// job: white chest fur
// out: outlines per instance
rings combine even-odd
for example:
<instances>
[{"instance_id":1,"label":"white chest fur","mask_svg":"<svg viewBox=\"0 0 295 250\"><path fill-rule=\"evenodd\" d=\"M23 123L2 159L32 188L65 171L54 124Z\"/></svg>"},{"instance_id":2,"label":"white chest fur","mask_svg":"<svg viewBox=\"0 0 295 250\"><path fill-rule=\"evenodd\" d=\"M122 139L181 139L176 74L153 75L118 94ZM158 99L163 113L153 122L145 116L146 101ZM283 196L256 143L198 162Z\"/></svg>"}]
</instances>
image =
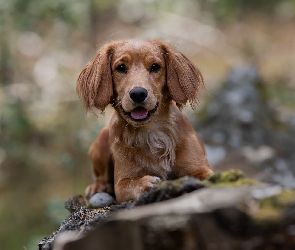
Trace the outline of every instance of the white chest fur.
<instances>
[{"instance_id":1,"label":"white chest fur","mask_svg":"<svg viewBox=\"0 0 295 250\"><path fill-rule=\"evenodd\" d=\"M125 144L130 150L130 154L127 153L129 160L135 161L136 167L133 171L140 171L144 168L149 170L153 174L157 175L161 177L166 178L167 174L171 171L171 168L175 161L176 141L176 137L175 124L171 124L170 122L166 122L162 124L158 123L152 127L136 128L127 128L123 131L121 143Z\"/></svg>"}]
</instances>

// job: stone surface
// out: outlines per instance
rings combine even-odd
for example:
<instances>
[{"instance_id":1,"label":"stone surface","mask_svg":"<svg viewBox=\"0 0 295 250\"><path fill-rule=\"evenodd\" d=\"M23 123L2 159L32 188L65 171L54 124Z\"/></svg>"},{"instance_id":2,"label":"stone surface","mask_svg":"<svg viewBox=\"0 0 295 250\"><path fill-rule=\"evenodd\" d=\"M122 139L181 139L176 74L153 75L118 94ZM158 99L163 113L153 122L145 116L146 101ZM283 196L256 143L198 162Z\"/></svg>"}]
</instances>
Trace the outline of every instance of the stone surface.
<instances>
[{"instance_id":1,"label":"stone surface","mask_svg":"<svg viewBox=\"0 0 295 250\"><path fill-rule=\"evenodd\" d=\"M189 177L185 177L174 181L165 181L157 185L144 194L136 201L131 201L102 208L93 209L89 206L87 201L84 196L77 195L65 202L65 207L70 213L69 217L64 220L59 228L48 237L46 237L39 242L39 249L46 250L52 250L52 245L57 235L67 231L78 232L79 236L83 235L92 230L99 225L107 220L110 215L116 211L132 209L137 206L158 202L174 198L204 187L204 185L197 179Z\"/></svg>"},{"instance_id":2,"label":"stone surface","mask_svg":"<svg viewBox=\"0 0 295 250\"><path fill-rule=\"evenodd\" d=\"M158 184L157 184L147 192L141 195L141 197L136 201L135 201L134 205L137 206L145 205L161 201L163 201L178 197L184 194L203 188L204 186L201 181L195 178L191 177L184 177L175 181L167 180L169 181L164 181Z\"/></svg>"},{"instance_id":3,"label":"stone surface","mask_svg":"<svg viewBox=\"0 0 295 250\"><path fill-rule=\"evenodd\" d=\"M203 249L295 249L295 191L285 189L279 186L262 183L249 179L240 171L234 170L214 174L207 180L202 182L191 177L187 177L172 181L167 181L160 183L149 191L141 196L138 200L110 206L103 209L88 209L79 195L67 201L67 206L72 213L51 236L42 240L39 245L39 249L45 250L62 250L127 249L182 249L186 250ZM65 232L73 232L69 234Z\"/></svg>"},{"instance_id":4,"label":"stone surface","mask_svg":"<svg viewBox=\"0 0 295 250\"><path fill-rule=\"evenodd\" d=\"M89 205L94 208L101 208L112 205L114 203L114 199L110 194L103 192L101 193L97 193L92 196L89 200Z\"/></svg>"},{"instance_id":5,"label":"stone surface","mask_svg":"<svg viewBox=\"0 0 295 250\"><path fill-rule=\"evenodd\" d=\"M248 186L243 185L239 187L214 187L204 188L174 199L135 208L114 213L109 220L84 237L65 244L62 249L65 250L69 249L74 250L83 249L87 250L104 249L136 249L181 249L185 250L204 249L294 249L295 245L294 224L294 207L295 203L294 191L285 191L281 187L268 185Z\"/></svg>"},{"instance_id":6,"label":"stone surface","mask_svg":"<svg viewBox=\"0 0 295 250\"><path fill-rule=\"evenodd\" d=\"M66 208L70 211L70 215L63 221L57 230L53 232L50 236L43 238L39 243L39 249L46 250L52 250L52 245L55 239L60 233L67 232L71 232L76 233L81 236L92 230L97 226L101 224L108 216L109 212L109 208L102 209L89 209L86 207L87 203L80 203L81 196L76 196L66 201Z\"/></svg>"},{"instance_id":7,"label":"stone surface","mask_svg":"<svg viewBox=\"0 0 295 250\"><path fill-rule=\"evenodd\" d=\"M205 143L208 159L213 166L214 170L224 171L230 168L241 169L250 177L266 182L270 182L284 186L287 188L295 188L295 153L294 155L295 141L294 119L280 120L280 113L275 109L269 94L272 85L266 83L261 79L257 68L253 65L236 66L230 71L226 80L215 93L211 93L206 103L196 115L196 120L195 127L201 140Z\"/></svg>"}]
</instances>

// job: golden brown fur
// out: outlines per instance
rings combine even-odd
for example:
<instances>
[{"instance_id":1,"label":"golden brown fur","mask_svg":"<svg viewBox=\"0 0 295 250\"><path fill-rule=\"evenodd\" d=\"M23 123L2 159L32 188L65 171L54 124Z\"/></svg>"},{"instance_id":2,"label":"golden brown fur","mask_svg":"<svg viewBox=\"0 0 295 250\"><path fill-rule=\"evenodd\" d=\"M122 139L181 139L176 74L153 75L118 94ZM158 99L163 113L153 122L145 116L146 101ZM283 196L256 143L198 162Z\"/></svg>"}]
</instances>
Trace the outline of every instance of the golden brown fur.
<instances>
[{"instance_id":1,"label":"golden brown fur","mask_svg":"<svg viewBox=\"0 0 295 250\"><path fill-rule=\"evenodd\" d=\"M90 148L89 155L92 161L96 178L96 182L87 187L86 193L89 197L96 192L115 192L117 201L121 202L138 198L141 193L147 190L161 180L189 175L202 179L206 178L212 171L205 155L204 149L195 132L180 108L189 102L193 107L197 100L197 95L204 86L202 76L199 70L183 55L164 42L157 40L128 40L108 44L101 48L97 54L80 74L77 83L77 91L87 110L94 107L103 111L108 104L112 104L115 111L108 126L101 131Z\"/></svg>"}]
</instances>

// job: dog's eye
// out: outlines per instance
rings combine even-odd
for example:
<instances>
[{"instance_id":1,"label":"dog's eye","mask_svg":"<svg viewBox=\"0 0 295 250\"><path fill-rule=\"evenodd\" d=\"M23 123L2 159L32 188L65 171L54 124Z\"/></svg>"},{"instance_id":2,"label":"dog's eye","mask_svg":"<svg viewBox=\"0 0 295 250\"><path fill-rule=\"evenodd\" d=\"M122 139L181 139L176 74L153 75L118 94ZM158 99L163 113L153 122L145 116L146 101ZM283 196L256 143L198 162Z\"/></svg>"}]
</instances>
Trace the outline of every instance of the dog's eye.
<instances>
[{"instance_id":1,"label":"dog's eye","mask_svg":"<svg viewBox=\"0 0 295 250\"><path fill-rule=\"evenodd\" d=\"M121 73L126 73L127 72L127 68L125 64L121 64L116 67L116 71L120 72Z\"/></svg>"},{"instance_id":2,"label":"dog's eye","mask_svg":"<svg viewBox=\"0 0 295 250\"><path fill-rule=\"evenodd\" d=\"M150 72L155 72L159 71L161 67L160 66L159 64L155 63L151 65L153 66L150 67Z\"/></svg>"}]
</instances>

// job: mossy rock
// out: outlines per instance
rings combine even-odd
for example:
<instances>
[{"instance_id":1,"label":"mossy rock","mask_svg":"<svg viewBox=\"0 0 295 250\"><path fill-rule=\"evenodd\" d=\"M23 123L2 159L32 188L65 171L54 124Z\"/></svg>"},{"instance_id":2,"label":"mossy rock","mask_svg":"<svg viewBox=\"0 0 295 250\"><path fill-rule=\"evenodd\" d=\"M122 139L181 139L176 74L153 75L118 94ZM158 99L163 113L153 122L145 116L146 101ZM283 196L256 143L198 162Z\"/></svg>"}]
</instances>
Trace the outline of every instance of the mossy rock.
<instances>
[{"instance_id":1,"label":"mossy rock","mask_svg":"<svg viewBox=\"0 0 295 250\"><path fill-rule=\"evenodd\" d=\"M294 220L295 222L295 215L294 211L295 201L295 190L282 190L279 194L273 195L269 197L259 200L259 209L253 212L253 217L258 223L263 224L274 224L282 220L286 213L286 208L291 207L293 207L292 211Z\"/></svg>"},{"instance_id":2,"label":"mossy rock","mask_svg":"<svg viewBox=\"0 0 295 250\"><path fill-rule=\"evenodd\" d=\"M163 181L156 185L147 192L143 194L134 204L136 206L146 205L152 203L163 201L178 197L184 194L203 188L207 186L225 187L229 187L231 186L235 187L243 185L256 185L260 183L253 179L246 178L245 174L240 170L236 170L232 169L227 171L221 172L216 172L212 174L209 178L203 181L199 181L198 179L191 177L184 177L179 179L173 180L169 180Z\"/></svg>"},{"instance_id":3,"label":"mossy rock","mask_svg":"<svg viewBox=\"0 0 295 250\"><path fill-rule=\"evenodd\" d=\"M222 187L231 186L252 185L256 185L260 183L256 180L247 178L243 172L244 171L231 169L231 170L226 171L222 172L216 172L214 173L205 180L202 183L207 186L218 186Z\"/></svg>"},{"instance_id":4,"label":"mossy rock","mask_svg":"<svg viewBox=\"0 0 295 250\"><path fill-rule=\"evenodd\" d=\"M135 206L139 206L167 200L178 197L186 193L189 193L196 190L203 188L205 186L198 179L191 177L186 176L179 179L173 180L169 180L163 181L158 184L157 184L147 192L142 194L140 198L136 201L135 202Z\"/></svg>"}]
</instances>

